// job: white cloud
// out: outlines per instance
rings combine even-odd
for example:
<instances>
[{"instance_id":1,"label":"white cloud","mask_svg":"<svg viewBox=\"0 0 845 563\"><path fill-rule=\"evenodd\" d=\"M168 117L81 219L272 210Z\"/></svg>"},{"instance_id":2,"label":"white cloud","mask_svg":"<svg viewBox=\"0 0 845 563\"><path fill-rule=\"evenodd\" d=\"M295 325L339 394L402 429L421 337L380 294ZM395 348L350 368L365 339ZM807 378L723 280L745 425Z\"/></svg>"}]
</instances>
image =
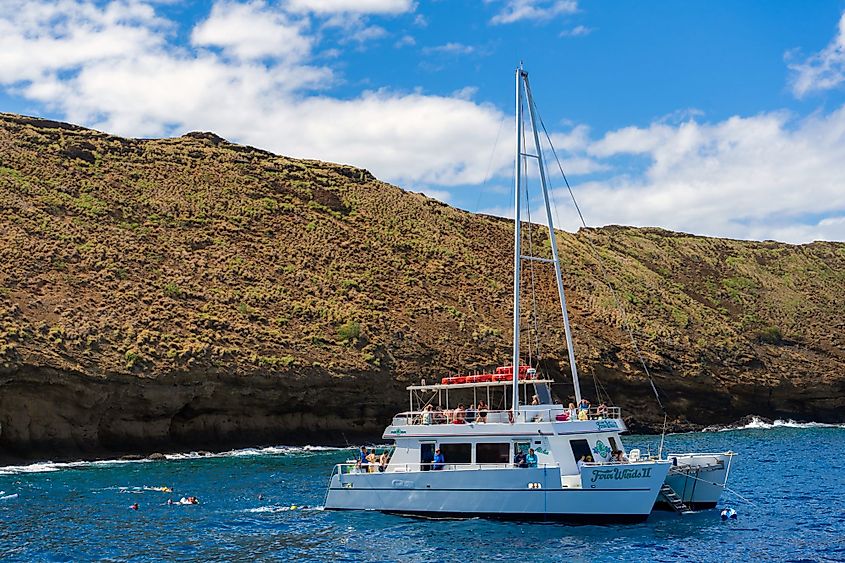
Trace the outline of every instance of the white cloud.
<instances>
[{"instance_id":1,"label":"white cloud","mask_svg":"<svg viewBox=\"0 0 845 563\"><path fill-rule=\"evenodd\" d=\"M838 32L835 38L821 51L812 55L802 62L788 64L793 74L792 79L792 90L797 97L801 97L813 91L832 89L845 82L845 12L840 17L838 25ZM787 53L787 61L795 57L794 53Z\"/></svg>"},{"instance_id":2,"label":"white cloud","mask_svg":"<svg viewBox=\"0 0 845 563\"><path fill-rule=\"evenodd\" d=\"M427 47L423 49L423 52L427 54L434 53L458 55L465 55L475 53L475 47L455 42L450 42L445 44L431 47Z\"/></svg>"},{"instance_id":3,"label":"white cloud","mask_svg":"<svg viewBox=\"0 0 845 563\"><path fill-rule=\"evenodd\" d=\"M562 37L577 37L589 35L595 29L587 27L583 25L578 25L570 29L563 30L559 35Z\"/></svg>"},{"instance_id":4,"label":"white cloud","mask_svg":"<svg viewBox=\"0 0 845 563\"><path fill-rule=\"evenodd\" d=\"M4 0L0 21L0 84L13 84L17 82L41 79L43 75L55 72L60 69L72 69L94 61L117 60L138 55L148 49L155 50L164 42L162 30L168 25L157 18L151 6L145 4L114 2L100 8L90 3L71 0L60 0L56 2L39 2Z\"/></svg>"},{"instance_id":5,"label":"white cloud","mask_svg":"<svg viewBox=\"0 0 845 563\"><path fill-rule=\"evenodd\" d=\"M244 4L235 2L225 1L214 5L208 18L193 29L191 36L192 44L199 46L213 46L220 47L229 55L243 59L252 59L266 57L299 59L308 55L312 46L312 39L306 35L307 24L304 20L294 21L284 13L271 9L262 1L255 1Z\"/></svg>"},{"instance_id":6,"label":"white cloud","mask_svg":"<svg viewBox=\"0 0 845 563\"><path fill-rule=\"evenodd\" d=\"M404 35L398 40L394 43L394 47L399 48L416 45L416 41L413 36L408 35Z\"/></svg>"},{"instance_id":7,"label":"white cloud","mask_svg":"<svg viewBox=\"0 0 845 563\"><path fill-rule=\"evenodd\" d=\"M577 194L588 221L596 225L617 224L656 226L693 233L756 239L772 238L789 242L805 242L818 238L842 238L845 229L841 215L845 215L845 111L845 106L829 114L797 119L781 111L750 117L734 117L711 125L689 121L676 126L656 123L646 128L626 128L608 133L586 149L586 154L608 158L646 158L648 166L643 174L631 176L618 172L577 187ZM577 228L577 219L571 211L563 220L566 227Z\"/></svg>"},{"instance_id":8,"label":"white cloud","mask_svg":"<svg viewBox=\"0 0 845 563\"><path fill-rule=\"evenodd\" d=\"M291 11L300 12L309 12L321 15L344 13L357 14L397 14L409 12L415 10L415 2L411 0L288 0L287 5Z\"/></svg>"},{"instance_id":9,"label":"white cloud","mask_svg":"<svg viewBox=\"0 0 845 563\"><path fill-rule=\"evenodd\" d=\"M494 24L508 24L523 20L547 20L563 14L571 14L578 11L577 0L505 0L502 8L490 21Z\"/></svg>"}]
</instances>

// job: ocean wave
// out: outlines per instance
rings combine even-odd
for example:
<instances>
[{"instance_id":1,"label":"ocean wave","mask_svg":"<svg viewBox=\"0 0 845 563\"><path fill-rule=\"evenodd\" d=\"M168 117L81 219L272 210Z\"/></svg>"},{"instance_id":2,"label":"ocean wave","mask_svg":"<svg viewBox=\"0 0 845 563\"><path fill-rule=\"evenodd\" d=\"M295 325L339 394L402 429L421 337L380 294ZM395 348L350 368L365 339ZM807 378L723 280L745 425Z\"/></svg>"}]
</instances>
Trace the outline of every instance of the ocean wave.
<instances>
[{"instance_id":1,"label":"ocean wave","mask_svg":"<svg viewBox=\"0 0 845 563\"><path fill-rule=\"evenodd\" d=\"M214 453L200 452L191 452L183 453L165 454L165 458L169 460L196 459L201 458L244 457L270 455L293 455L312 452L333 451L340 451L349 448L304 445L306 446L271 446L260 448L247 448Z\"/></svg>"},{"instance_id":2,"label":"ocean wave","mask_svg":"<svg viewBox=\"0 0 845 563\"><path fill-rule=\"evenodd\" d=\"M704 431L714 431L723 432L740 430L759 429L790 428L804 429L821 428L841 428L845 429L845 424L810 422L800 422L790 419L785 420L779 419L770 422L755 416L750 421L743 425L727 427L708 427Z\"/></svg>"},{"instance_id":3,"label":"ocean wave","mask_svg":"<svg viewBox=\"0 0 845 563\"><path fill-rule=\"evenodd\" d=\"M305 445L307 446L272 446L261 448L249 448L212 453L204 452L194 452L165 454L165 459L170 461L189 460L208 458L242 457L276 455L300 455L328 451L341 451L350 448L345 448ZM145 458L136 460L128 460L122 459L87 461L57 462L48 461L22 465L0 466L0 475L5 475L52 472L71 469L82 469L92 467L139 463L153 463L157 461Z\"/></svg>"},{"instance_id":4,"label":"ocean wave","mask_svg":"<svg viewBox=\"0 0 845 563\"><path fill-rule=\"evenodd\" d=\"M307 506L292 505L288 506L264 506L242 510L242 512L253 513L273 513L295 511L320 511L325 508L321 506Z\"/></svg>"}]
</instances>

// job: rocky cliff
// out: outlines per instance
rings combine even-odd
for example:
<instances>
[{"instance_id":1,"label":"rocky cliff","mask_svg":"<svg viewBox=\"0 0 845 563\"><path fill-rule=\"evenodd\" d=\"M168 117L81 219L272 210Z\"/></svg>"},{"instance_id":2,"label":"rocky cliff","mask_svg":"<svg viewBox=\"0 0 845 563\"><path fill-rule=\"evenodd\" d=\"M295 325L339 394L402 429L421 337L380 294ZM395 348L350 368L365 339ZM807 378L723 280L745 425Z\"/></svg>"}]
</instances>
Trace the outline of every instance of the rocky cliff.
<instances>
[{"instance_id":1,"label":"rocky cliff","mask_svg":"<svg viewBox=\"0 0 845 563\"><path fill-rule=\"evenodd\" d=\"M0 113L0 459L35 458L288 442L340 442L377 436L391 415L405 405L407 383L506 363L510 350L511 222L470 214L379 181L363 169L315 161L297 160L230 143L210 133L192 133L176 139L142 140L120 138L62 123ZM845 243L815 243L802 246L705 238L653 229L611 227L559 235L583 388L592 399L599 390L625 409L633 429L653 429L662 418L637 361L605 276L622 302L676 428L729 422L748 414L829 421L844 420L845 399ZM536 267L541 368L561 382L555 392L565 400L571 391L552 273ZM532 240L542 252L549 240L538 230Z\"/></svg>"}]
</instances>

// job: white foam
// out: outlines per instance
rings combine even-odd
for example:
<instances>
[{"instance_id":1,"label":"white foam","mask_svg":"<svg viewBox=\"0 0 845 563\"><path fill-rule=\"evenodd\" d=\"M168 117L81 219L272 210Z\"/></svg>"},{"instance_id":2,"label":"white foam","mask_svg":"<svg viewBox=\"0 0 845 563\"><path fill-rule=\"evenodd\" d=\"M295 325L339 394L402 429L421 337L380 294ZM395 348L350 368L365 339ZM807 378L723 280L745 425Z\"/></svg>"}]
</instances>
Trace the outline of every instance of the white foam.
<instances>
[{"instance_id":1,"label":"white foam","mask_svg":"<svg viewBox=\"0 0 845 563\"><path fill-rule=\"evenodd\" d=\"M755 416L750 422L744 425L735 427L720 428L716 429L720 432L739 430L757 429L792 428L804 429L817 428L845 428L845 424L824 423L814 422L800 422L790 419L785 420L777 419L770 423L766 422Z\"/></svg>"},{"instance_id":2,"label":"white foam","mask_svg":"<svg viewBox=\"0 0 845 563\"><path fill-rule=\"evenodd\" d=\"M306 445L301 447L295 446L270 446L262 448L249 448L213 453L204 453L194 452L170 454L166 454L165 458L173 460L207 458L234 457L242 457L272 455L293 455L311 452L334 451L340 451L349 448L343 448L323 446L316 446Z\"/></svg>"},{"instance_id":3,"label":"white foam","mask_svg":"<svg viewBox=\"0 0 845 563\"><path fill-rule=\"evenodd\" d=\"M246 509L241 512L256 513L273 513L295 511L319 511L324 510L322 506L313 507L307 506L289 505L291 506L265 506L247 509Z\"/></svg>"},{"instance_id":4,"label":"white foam","mask_svg":"<svg viewBox=\"0 0 845 563\"><path fill-rule=\"evenodd\" d=\"M5 500L9 500L13 499L18 498L19 495L17 494L9 494L11 495L0 496L0 501Z\"/></svg>"},{"instance_id":5,"label":"white foam","mask_svg":"<svg viewBox=\"0 0 845 563\"><path fill-rule=\"evenodd\" d=\"M287 455L308 454L325 451L340 451L349 448L339 448L323 446L273 446L262 448L248 448L215 453L202 454L198 452L168 454L164 455L167 460L188 460L205 458L241 457L275 455ZM62 470L123 464L156 462L150 459L130 460L115 459L111 460L60 462L45 461L26 465L0 466L0 475L52 472Z\"/></svg>"}]
</instances>

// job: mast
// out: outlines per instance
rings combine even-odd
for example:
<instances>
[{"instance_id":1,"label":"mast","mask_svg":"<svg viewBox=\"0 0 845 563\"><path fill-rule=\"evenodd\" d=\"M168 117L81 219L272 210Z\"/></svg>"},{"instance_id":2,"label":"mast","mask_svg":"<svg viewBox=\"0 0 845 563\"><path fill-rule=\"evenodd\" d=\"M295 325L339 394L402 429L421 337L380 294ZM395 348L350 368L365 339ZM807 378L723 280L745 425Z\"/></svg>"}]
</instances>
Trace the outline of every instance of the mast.
<instances>
[{"instance_id":1,"label":"mast","mask_svg":"<svg viewBox=\"0 0 845 563\"><path fill-rule=\"evenodd\" d=\"M522 79L526 74L521 65L516 71L516 138L514 208L514 219L515 223L514 236L514 274L513 307L513 383L511 409L512 407L515 417L518 413L519 399L518 381L520 360L520 287L521 265L521 195L520 191L521 187L522 131Z\"/></svg>"}]
</instances>

